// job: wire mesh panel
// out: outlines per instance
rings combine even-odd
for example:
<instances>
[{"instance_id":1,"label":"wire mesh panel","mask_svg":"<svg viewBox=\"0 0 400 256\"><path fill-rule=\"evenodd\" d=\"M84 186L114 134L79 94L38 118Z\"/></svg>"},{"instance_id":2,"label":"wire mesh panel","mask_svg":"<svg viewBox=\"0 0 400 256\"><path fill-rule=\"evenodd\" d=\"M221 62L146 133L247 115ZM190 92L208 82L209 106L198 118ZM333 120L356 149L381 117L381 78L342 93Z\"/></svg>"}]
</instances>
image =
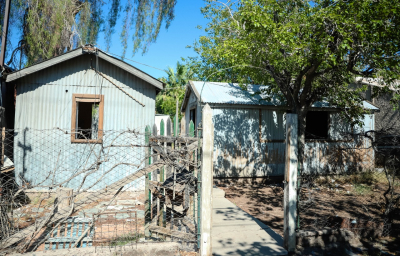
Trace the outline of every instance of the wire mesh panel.
<instances>
[{"instance_id":1,"label":"wire mesh panel","mask_svg":"<svg viewBox=\"0 0 400 256\"><path fill-rule=\"evenodd\" d=\"M53 231L48 239L44 242L44 250L66 249L76 247L75 248L92 246L93 238L93 229L92 225L93 219L87 218L71 217L73 218L69 218L58 227L59 228L54 228L55 224L52 225Z\"/></svg>"},{"instance_id":2,"label":"wire mesh panel","mask_svg":"<svg viewBox=\"0 0 400 256\"><path fill-rule=\"evenodd\" d=\"M324 143L320 141L308 142L305 153L305 158L309 160L301 173L299 200L299 229L304 230L341 229L352 231L357 237L372 239L391 236L398 236L400 232L400 210L399 206L400 194L400 136L386 132L367 131L356 133L347 133L347 139L332 143ZM306 154L313 154L312 158Z\"/></svg>"},{"instance_id":3,"label":"wire mesh panel","mask_svg":"<svg viewBox=\"0 0 400 256\"><path fill-rule=\"evenodd\" d=\"M107 212L96 215L95 231L93 237L93 241L94 245L107 245L113 246L124 245L129 243L136 242L143 236L143 221L139 221L144 218L138 218L137 211L122 211L120 212Z\"/></svg>"},{"instance_id":4,"label":"wire mesh panel","mask_svg":"<svg viewBox=\"0 0 400 256\"><path fill-rule=\"evenodd\" d=\"M150 137L149 144L154 152L152 162L156 163L161 160L168 163L161 168L150 173L146 177L146 211L145 222L146 220L145 233L146 236L156 240L164 240L179 241L192 244L197 246L198 234L197 226L199 212L198 195L199 188L197 175L199 171L199 167L197 164L197 150L192 150L199 147L198 139L194 137L193 127L189 127L189 137L155 136ZM168 154L165 152L175 152Z\"/></svg>"},{"instance_id":5,"label":"wire mesh panel","mask_svg":"<svg viewBox=\"0 0 400 256\"><path fill-rule=\"evenodd\" d=\"M135 130L111 131L102 131L97 139L84 139L86 134L79 130L80 136L79 143L73 140L74 133L57 128L44 130L3 130L0 185L1 207L1 225L0 248L4 250L12 248L20 252L66 249L95 246L108 246L133 245L142 242L180 241L192 244L191 248L196 250L197 236L197 225L196 218L198 211L197 191L198 187L197 178L198 165L196 159L199 146L197 137L157 135L158 130L146 128Z\"/></svg>"}]
</instances>

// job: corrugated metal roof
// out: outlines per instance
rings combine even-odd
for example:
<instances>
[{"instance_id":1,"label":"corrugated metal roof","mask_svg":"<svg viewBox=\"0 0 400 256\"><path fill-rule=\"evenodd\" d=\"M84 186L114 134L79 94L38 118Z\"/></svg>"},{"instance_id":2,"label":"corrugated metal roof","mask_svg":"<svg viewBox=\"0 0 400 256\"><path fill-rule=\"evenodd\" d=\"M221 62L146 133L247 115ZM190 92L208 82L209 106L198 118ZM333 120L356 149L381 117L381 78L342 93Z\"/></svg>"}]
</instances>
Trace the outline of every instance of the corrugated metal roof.
<instances>
[{"instance_id":1,"label":"corrugated metal roof","mask_svg":"<svg viewBox=\"0 0 400 256\"><path fill-rule=\"evenodd\" d=\"M135 67L96 48L92 47L84 46L86 47L80 47L71 51L65 53L56 57L51 58L37 63L33 65L14 72L7 75L6 82L11 82L24 77L38 72L64 62L72 59L86 54L90 54L97 55L99 59L102 59L130 73L156 87L160 89L164 89L164 83Z\"/></svg>"},{"instance_id":2,"label":"corrugated metal roof","mask_svg":"<svg viewBox=\"0 0 400 256\"><path fill-rule=\"evenodd\" d=\"M276 97L271 97L272 100L265 100L266 95L258 94L263 88L267 88L267 86L259 85L247 85L247 90L242 89L239 84L231 83L211 82L197 81L191 81L192 88L197 91L194 92L199 99L203 103L226 104L260 105L261 106L282 106L286 105ZM312 106L318 108L324 108L333 107L326 101L321 101L313 104ZM380 109L368 102L364 101L362 106L367 109L376 110Z\"/></svg>"},{"instance_id":3,"label":"corrugated metal roof","mask_svg":"<svg viewBox=\"0 0 400 256\"><path fill-rule=\"evenodd\" d=\"M262 98L259 94L253 95L255 93L260 92L263 86L257 85L247 85L247 90L243 90L238 84L231 83L209 82L197 81L193 81L192 84L198 92L202 102L205 103L235 104L257 105L280 106L284 104L275 98L271 101L267 101Z\"/></svg>"}]
</instances>

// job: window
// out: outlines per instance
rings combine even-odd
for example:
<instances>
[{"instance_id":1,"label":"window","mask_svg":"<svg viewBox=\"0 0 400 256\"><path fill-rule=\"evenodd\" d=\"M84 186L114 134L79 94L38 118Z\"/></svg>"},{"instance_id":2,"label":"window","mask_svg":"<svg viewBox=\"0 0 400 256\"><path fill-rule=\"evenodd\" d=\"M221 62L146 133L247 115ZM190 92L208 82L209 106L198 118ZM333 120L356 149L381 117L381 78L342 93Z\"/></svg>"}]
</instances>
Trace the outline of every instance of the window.
<instances>
[{"instance_id":1,"label":"window","mask_svg":"<svg viewBox=\"0 0 400 256\"><path fill-rule=\"evenodd\" d=\"M104 95L75 94L73 94L72 112L71 127L71 142L84 143L102 143L103 118L104 100Z\"/></svg>"},{"instance_id":2,"label":"window","mask_svg":"<svg viewBox=\"0 0 400 256\"><path fill-rule=\"evenodd\" d=\"M190 125L190 121L192 121L194 125L194 133L191 135L188 136L196 136L196 108L193 109L191 109L190 112L190 120L188 125ZM188 133L189 131L189 127L191 126L188 126Z\"/></svg>"},{"instance_id":3,"label":"window","mask_svg":"<svg viewBox=\"0 0 400 256\"><path fill-rule=\"evenodd\" d=\"M190 120L193 121L193 122L196 127L196 108L192 109L190 111Z\"/></svg>"},{"instance_id":4,"label":"window","mask_svg":"<svg viewBox=\"0 0 400 256\"><path fill-rule=\"evenodd\" d=\"M310 111L307 113L306 122L306 133L305 138L308 139L328 139L329 121L329 112L323 111Z\"/></svg>"}]
</instances>

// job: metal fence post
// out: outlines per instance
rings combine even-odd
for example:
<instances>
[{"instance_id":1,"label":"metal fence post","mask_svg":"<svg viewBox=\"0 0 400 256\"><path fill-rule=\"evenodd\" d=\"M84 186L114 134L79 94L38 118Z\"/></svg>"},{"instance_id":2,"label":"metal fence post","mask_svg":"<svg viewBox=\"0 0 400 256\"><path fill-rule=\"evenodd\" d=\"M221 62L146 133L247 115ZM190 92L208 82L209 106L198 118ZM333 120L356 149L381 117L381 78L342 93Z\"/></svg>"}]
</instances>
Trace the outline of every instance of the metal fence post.
<instances>
[{"instance_id":1,"label":"metal fence post","mask_svg":"<svg viewBox=\"0 0 400 256\"><path fill-rule=\"evenodd\" d=\"M195 172L197 173L197 196L196 198L197 206L197 248L200 249L201 233L200 229L201 223L201 157L202 149L201 151L202 145L202 132L201 121L198 127L197 126L198 131L197 134L198 142L198 146L196 154L197 155L196 162Z\"/></svg>"},{"instance_id":2,"label":"metal fence post","mask_svg":"<svg viewBox=\"0 0 400 256\"><path fill-rule=\"evenodd\" d=\"M202 119L202 123L203 127L202 134L203 139L202 142L201 167L201 218L200 229L201 233L200 250L200 256L211 256L212 254L211 234L212 222L212 200L213 178L213 161L212 156L213 152L214 130L212 119L212 111L208 103L203 109Z\"/></svg>"},{"instance_id":3,"label":"metal fence post","mask_svg":"<svg viewBox=\"0 0 400 256\"><path fill-rule=\"evenodd\" d=\"M285 164L284 197L284 247L290 252L294 252L296 248L296 226L297 204L297 170L298 166L297 153L298 141L297 143L298 135L298 121L296 114L286 114L286 141Z\"/></svg>"},{"instance_id":4,"label":"metal fence post","mask_svg":"<svg viewBox=\"0 0 400 256\"><path fill-rule=\"evenodd\" d=\"M150 236L150 232L148 228L149 224L151 221L151 193L149 187L149 180L151 180L151 172L147 173L146 172L145 179L145 230L145 237L149 237ZM149 147L145 149L145 157L146 161L145 162L145 166L149 166L151 163L151 149L149 146L150 138L151 134L151 130L150 126L146 126L145 131L145 145Z\"/></svg>"}]
</instances>

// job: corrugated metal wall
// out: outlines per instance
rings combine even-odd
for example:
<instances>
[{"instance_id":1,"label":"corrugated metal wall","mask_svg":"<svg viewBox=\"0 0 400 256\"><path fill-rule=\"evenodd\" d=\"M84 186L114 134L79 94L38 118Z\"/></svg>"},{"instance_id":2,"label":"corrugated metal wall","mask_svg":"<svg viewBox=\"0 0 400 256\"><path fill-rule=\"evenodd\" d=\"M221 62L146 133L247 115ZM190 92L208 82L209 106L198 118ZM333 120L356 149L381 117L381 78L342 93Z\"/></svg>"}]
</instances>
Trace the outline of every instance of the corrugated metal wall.
<instances>
[{"instance_id":1,"label":"corrugated metal wall","mask_svg":"<svg viewBox=\"0 0 400 256\"><path fill-rule=\"evenodd\" d=\"M225 108L213 107L214 137L214 175L217 177L261 177L270 175L274 176L284 174L284 153L285 147L283 142L285 134L284 126L284 112L254 108ZM260 119L261 121L261 135L260 132Z\"/></svg>"},{"instance_id":2,"label":"corrugated metal wall","mask_svg":"<svg viewBox=\"0 0 400 256\"><path fill-rule=\"evenodd\" d=\"M122 129L143 127L154 123L155 111L155 87L117 67L99 59L99 70L111 80L145 105L145 107L143 107L101 76L96 75L90 67L96 65L96 61L94 55L84 55L52 67L17 80L17 97L15 123L15 128L19 129L27 127L37 129L46 129L56 127L67 129L71 129L72 94L76 93L85 94L104 94L104 130L118 130Z\"/></svg>"},{"instance_id":3,"label":"corrugated metal wall","mask_svg":"<svg viewBox=\"0 0 400 256\"><path fill-rule=\"evenodd\" d=\"M80 167L75 165L76 159L82 158L84 153L88 151L94 145L82 144L71 144L70 135L60 133L57 137L37 135L39 130L53 129L57 127L67 131L71 130L72 94L104 94L104 131L115 130L137 129L144 133L145 125L154 125L155 109L155 100L156 92L155 87L123 70L100 59L98 61L98 69L112 81L117 84L146 106L144 107L139 104L105 79L95 73L91 68L96 66L96 59L94 55L84 55L17 80L17 95L15 120L14 159L17 177L22 176L34 184L38 182L41 175L46 175L47 171L57 165L56 160L62 154L66 154L62 157L69 167L64 170L75 170ZM112 173L108 174L106 179L98 184L95 188L100 188L115 181L125 174L127 169L115 168ZM43 150L51 157L43 159ZM110 162L103 166L104 170L114 163ZM139 156L145 153L140 151L136 152ZM43 135L51 131L42 131ZM108 140L106 132L104 142ZM75 184L79 184L78 178Z\"/></svg>"},{"instance_id":4,"label":"corrugated metal wall","mask_svg":"<svg viewBox=\"0 0 400 256\"><path fill-rule=\"evenodd\" d=\"M213 105L214 139L214 177L254 177L277 176L284 174L285 145L285 112L268 109L224 107ZM350 125L340 122L338 113L330 113L331 124L329 131L329 138L338 142L320 141L307 141L305 150L306 154L305 165L306 172L321 172L339 167L351 162L356 164L360 167L366 167L373 166L373 149L361 149L369 147L369 142L365 140L361 141L346 141L344 135L352 132ZM366 115L364 119L364 127L356 130L374 130L373 115ZM344 152L340 159L333 159L333 150L340 148L350 148L358 146L360 149Z\"/></svg>"}]
</instances>

